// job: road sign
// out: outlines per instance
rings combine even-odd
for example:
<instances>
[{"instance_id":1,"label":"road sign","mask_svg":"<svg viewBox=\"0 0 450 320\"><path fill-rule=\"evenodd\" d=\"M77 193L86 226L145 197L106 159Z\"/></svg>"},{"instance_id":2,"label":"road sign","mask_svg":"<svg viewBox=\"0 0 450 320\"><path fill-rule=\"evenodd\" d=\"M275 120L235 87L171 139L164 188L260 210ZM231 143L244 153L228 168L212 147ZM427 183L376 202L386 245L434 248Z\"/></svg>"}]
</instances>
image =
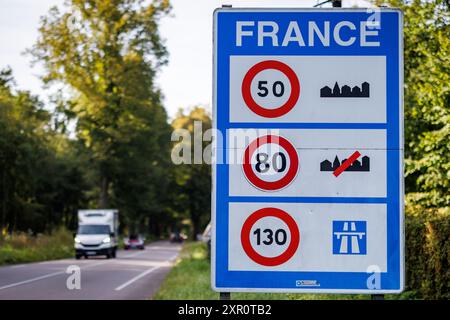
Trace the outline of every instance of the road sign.
<instances>
[{"instance_id":1,"label":"road sign","mask_svg":"<svg viewBox=\"0 0 450 320\"><path fill-rule=\"evenodd\" d=\"M214 12L214 76L213 125L218 133L214 143L212 206L212 287L219 292L247 291L278 292L394 293L403 291L404 282L403 179L403 109L402 13L395 9L249 9L221 8Z\"/></svg>"},{"instance_id":2,"label":"road sign","mask_svg":"<svg viewBox=\"0 0 450 320\"><path fill-rule=\"evenodd\" d=\"M250 215L245 221L241 230L241 243L244 250L248 257L258 264L265 266L276 266L281 265L293 257L298 248L300 240L299 230L295 220L289 214L282 210L275 208L264 208L258 210ZM261 243L267 246L266 249L270 249L270 245L275 244L280 247L287 243L288 233L290 240L286 248L282 248L281 252L274 256L270 256L257 252ZM282 227L278 229L274 228L274 224L270 222L264 226L260 226L255 228L255 224L266 217L277 218L285 224L287 228ZM267 240L261 240L261 233L266 234ZM256 243L252 243L251 239L254 233L256 237ZM253 234L251 231L254 229Z\"/></svg>"},{"instance_id":3,"label":"road sign","mask_svg":"<svg viewBox=\"0 0 450 320\"><path fill-rule=\"evenodd\" d=\"M276 191L285 187L293 181L298 171L299 163L299 158L298 153L294 146L287 140L283 137L271 135L259 137L253 140L247 147L244 154L243 167L244 173L249 182L255 187L265 191ZM267 145L273 145L269 149ZM268 178L271 180L266 180Z\"/></svg>"}]
</instances>

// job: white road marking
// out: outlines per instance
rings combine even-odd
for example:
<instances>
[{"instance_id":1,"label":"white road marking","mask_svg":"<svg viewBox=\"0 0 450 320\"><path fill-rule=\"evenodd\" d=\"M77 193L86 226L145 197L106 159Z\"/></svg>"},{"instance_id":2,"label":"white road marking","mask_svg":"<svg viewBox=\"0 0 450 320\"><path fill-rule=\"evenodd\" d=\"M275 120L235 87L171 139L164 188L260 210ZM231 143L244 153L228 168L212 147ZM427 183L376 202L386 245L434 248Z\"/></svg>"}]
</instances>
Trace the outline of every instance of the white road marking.
<instances>
[{"instance_id":1,"label":"white road marking","mask_svg":"<svg viewBox=\"0 0 450 320\"><path fill-rule=\"evenodd\" d=\"M128 281L116 288L115 287L115 291L119 291L123 289L141 278L154 271L160 268L161 267L153 267L145 271Z\"/></svg>"},{"instance_id":2,"label":"white road marking","mask_svg":"<svg viewBox=\"0 0 450 320\"><path fill-rule=\"evenodd\" d=\"M48 278L63 274L67 271L65 269L64 271L60 271L41 276L22 281L14 283L0 287L0 290L2 290L22 285ZM100 263L88 265L80 268L82 270L87 268L105 264L108 262L100 262Z\"/></svg>"},{"instance_id":3,"label":"white road marking","mask_svg":"<svg viewBox=\"0 0 450 320\"><path fill-rule=\"evenodd\" d=\"M48 278L65 273L65 271L60 271L58 272L57 272L34 278L11 284L0 287L0 290L2 290L17 286L33 282L47 278Z\"/></svg>"},{"instance_id":4,"label":"white road marking","mask_svg":"<svg viewBox=\"0 0 450 320\"><path fill-rule=\"evenodd\" d=\"M180 249L177 247L169 247L153 246L149 246L147 247L148 249L161 250L173 251L177 251Z\"/></svg>"},{"instance_id":5,"label":"white road marking","mask_svg":"<svg viewBox=\"0 0 450 320\"><path fill-rule=\"evenodd\" d=\"M173 261L177 258L179 254L178 253L174 255L170 258L169 257L169 261Z\"/></svg>"}]
</instances>

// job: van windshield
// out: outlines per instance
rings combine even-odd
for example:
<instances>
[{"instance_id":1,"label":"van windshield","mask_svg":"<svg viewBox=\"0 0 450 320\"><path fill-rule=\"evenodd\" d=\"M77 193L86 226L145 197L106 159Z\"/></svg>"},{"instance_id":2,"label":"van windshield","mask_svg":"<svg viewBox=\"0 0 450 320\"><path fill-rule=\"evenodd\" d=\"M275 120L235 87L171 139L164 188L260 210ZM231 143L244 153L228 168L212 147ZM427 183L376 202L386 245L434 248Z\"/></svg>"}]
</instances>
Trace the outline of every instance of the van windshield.
<instances>
[{"instance_id":1,"label":"van windshield","mask_svg":"<svg viewBox=\"0 0 450 320\"><path fill-rule=\"evenodd\" d=\"M78 234L108 234L110 233L110 229L109 225L80 225L78 230Z\"/></svg>"}]
</instances>

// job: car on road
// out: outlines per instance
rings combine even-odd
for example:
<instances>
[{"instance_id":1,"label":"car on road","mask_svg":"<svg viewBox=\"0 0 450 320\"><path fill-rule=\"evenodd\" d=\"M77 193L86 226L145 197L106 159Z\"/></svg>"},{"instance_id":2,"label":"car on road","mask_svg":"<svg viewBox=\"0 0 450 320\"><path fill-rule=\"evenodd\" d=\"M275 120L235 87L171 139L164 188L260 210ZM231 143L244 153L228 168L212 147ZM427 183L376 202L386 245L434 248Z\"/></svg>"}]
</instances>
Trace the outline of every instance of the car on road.
<instances>
[{"instance_id":1,"label":"car on road","mask_svg":"<svg viewBox=\"0 0 450 320\"><path fill-rule=\"evenodd\" d=\"M123 239L124 245L124 249L126 250L133 249L137 249L144 250L145 248L145 238L142 236L133 234Z\"/></svg>"},{"instance_id":2,"label":"car on road","mask_svg":"<svg viewBox=\"0 0 450 320\"><path fill-rule=\"evenodd\" d=\"M185 234L178 232L172 232L170 235L170 242L173 243L181 243L187 239L187 236Z\"/></svg>"}]
</instances>

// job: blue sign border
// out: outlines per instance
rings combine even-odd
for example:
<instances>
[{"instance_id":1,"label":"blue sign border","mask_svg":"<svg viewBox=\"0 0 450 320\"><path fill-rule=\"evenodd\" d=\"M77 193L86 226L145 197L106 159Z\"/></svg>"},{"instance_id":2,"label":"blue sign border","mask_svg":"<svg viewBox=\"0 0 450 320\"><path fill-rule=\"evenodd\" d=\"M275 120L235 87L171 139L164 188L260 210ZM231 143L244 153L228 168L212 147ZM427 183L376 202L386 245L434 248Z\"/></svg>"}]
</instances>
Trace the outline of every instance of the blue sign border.
<instances>
[{"instance_id":1,"label":"blue sign border","mask_svg":"<svg viewBox=\"0 0 450 320\"><path fill-rule=\"evenodd\" d=\"M304 292L365 293L397 293L403 291L404 281L403 179L403 63L402 14L400 10L383 8L379 9L381 25L379 36L382 45L378 47L361 47L355 44L344 48L332 42L329 47L277 47L235 46L235 24L237 20L251 21L266 20L275 21L281 25L293 20L306 22L312 20L321 25L324 20L333 22L345 20L355 22L366 21L373 11L369 12L365 9L241 9L221 8L214 12L214 72L213 125L225 136L228 129L235 128L255 128L268 129L273 128L354 129L385 129L387 134L387 198L366 197L269 197L229 196L229 180L228 164L213 164L212 225L212 288L217 291ZM229 215L228 206L229 202L245 202L262 203L266 202L289 203L357 203L372 204L383 203L387 205L387 272L380 273L381 287L375 290L367 288L368 273L364 272L237 271L228 271L228 240ZM386 123L231 123L229 112L229 64L231 55L287 56L294 55L373 56L377 55L386 57L387 94L386 113ZM297 286L298 279L315 279L320 286ZM226 150L227 142L224 138L222 150Z\"/></svg>"}]
</instances>

